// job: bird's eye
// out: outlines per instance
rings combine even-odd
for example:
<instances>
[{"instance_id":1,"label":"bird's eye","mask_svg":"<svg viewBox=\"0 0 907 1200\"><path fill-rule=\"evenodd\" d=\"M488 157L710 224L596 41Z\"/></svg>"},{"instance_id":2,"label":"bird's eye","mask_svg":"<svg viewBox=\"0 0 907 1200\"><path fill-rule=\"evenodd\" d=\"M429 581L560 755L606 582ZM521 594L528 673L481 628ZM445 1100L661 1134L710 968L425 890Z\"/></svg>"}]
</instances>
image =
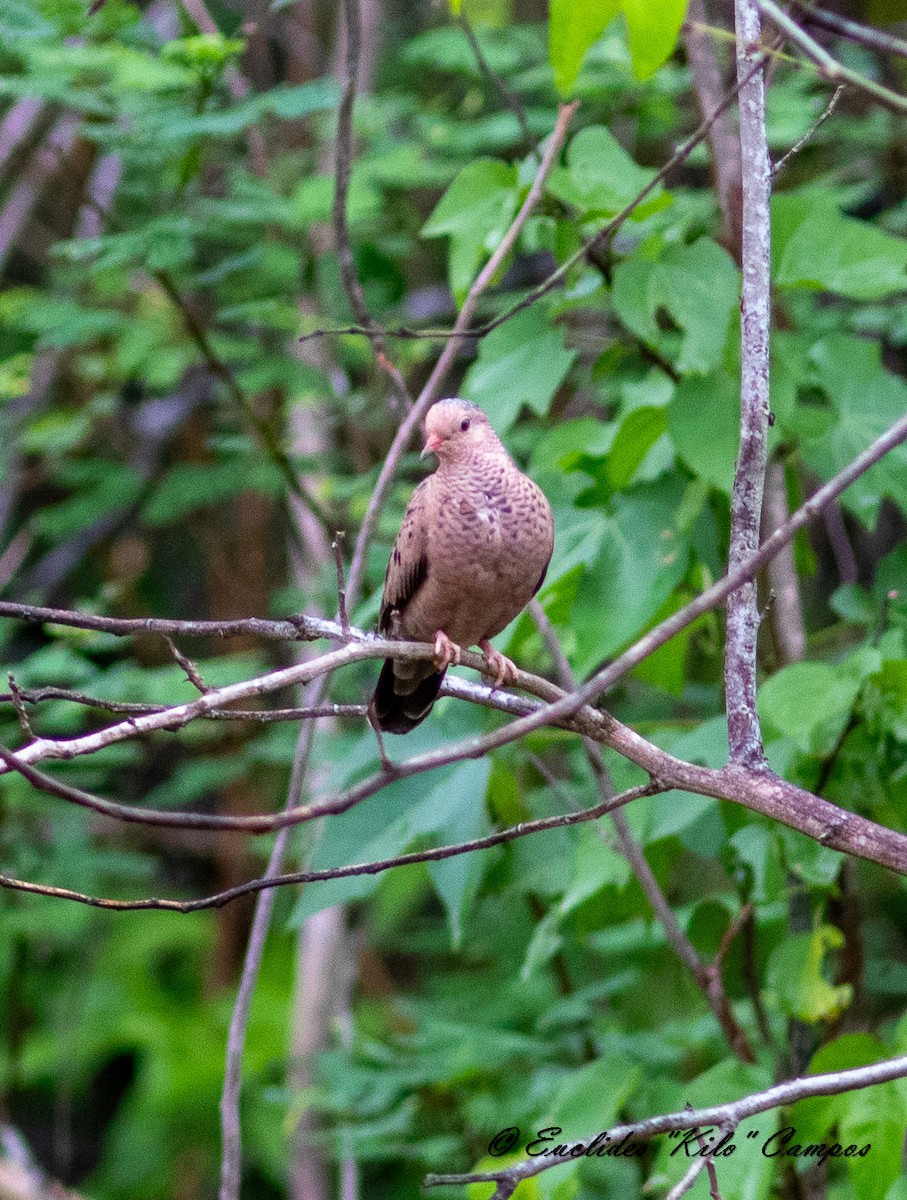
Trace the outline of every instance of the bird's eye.
<instances>
[{"instance_id":1,"label":"bird's eye","mask_svg":"<svg viewBox=\"0 0 907 1200\"><path fill-rule=\"evenodd\" d=\"M470 418L464 418L461 423L460 427L461 431L466 432L470 427Z\"/></svg>"}]
</instances>

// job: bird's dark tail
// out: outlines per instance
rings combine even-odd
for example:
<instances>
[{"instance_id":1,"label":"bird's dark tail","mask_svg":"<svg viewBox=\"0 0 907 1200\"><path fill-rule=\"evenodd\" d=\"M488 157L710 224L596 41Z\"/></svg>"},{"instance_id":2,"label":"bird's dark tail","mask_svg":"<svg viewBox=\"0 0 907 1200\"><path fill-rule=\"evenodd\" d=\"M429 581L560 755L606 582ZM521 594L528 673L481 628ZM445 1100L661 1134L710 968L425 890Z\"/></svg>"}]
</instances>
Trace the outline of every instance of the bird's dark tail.
<instances>
[{"instance_id":1,"label":"bird's dark tail","mask_svg":"<svg viewBox=\"0 0 907 1200\"><path fill-rule=\"evenodd\" d=\"M398 691L403 681L394 676L394 661L389 659L384 661L369 709L372 719L381 731L397 734L405 734L420 724L430 712L446 672L433 672L422 679L407 694Z\"/></svg>"}]
</instances>

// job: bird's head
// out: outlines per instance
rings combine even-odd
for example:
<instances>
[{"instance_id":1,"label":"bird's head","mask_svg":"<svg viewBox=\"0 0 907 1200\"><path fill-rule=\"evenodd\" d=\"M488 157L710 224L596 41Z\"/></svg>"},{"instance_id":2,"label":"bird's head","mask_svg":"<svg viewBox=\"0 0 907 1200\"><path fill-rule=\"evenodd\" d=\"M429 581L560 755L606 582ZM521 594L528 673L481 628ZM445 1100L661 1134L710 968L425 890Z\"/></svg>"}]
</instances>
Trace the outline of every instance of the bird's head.
<instances>
[{"instance_id":1,"label":"bird's head","mask_svg":"<svg viewBox=\"0 0 907 1200\"><path fill-rule=\"evenodd\" d=\"M498 441L484 412L473 403L457 398L441 400L429 409L425 422L426 440L422 456L433 452L442 462L451 461L465 454L479 450L491 444L498 445Z\"/></svg>"}]
</instances>

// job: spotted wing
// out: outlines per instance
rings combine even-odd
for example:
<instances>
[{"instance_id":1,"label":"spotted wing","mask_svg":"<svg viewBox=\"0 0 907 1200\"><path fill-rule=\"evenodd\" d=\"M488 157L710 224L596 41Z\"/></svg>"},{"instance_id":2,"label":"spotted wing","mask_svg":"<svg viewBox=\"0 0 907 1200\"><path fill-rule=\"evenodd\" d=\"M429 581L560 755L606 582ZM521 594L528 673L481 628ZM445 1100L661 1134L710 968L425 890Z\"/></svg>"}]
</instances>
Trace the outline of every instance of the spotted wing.
<instances>
[{"instance_id":1,"label":"spotted wing","mask_svg":"<svg viewBox=\"0 0 907 1200\"><path fill-rule=\"evenodd\" d=\"M385 635L394 632L392 626L395 613L402 616L412 598L427 578L428 565L426 553L427 539L426 533L428 486L432 477L428 477L417 487L408 506L387 567L378 631Z\"/></svg>"}]
</instances>

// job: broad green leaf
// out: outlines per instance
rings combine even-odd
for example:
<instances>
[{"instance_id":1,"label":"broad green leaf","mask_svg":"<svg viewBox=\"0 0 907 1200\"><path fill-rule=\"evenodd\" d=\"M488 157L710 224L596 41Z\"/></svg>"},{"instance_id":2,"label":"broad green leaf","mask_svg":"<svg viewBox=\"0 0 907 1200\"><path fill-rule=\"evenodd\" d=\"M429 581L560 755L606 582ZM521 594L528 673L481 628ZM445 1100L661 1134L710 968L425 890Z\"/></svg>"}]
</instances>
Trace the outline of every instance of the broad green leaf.
<instances>
[{"instance_id":1,"label":"broad green leaf","mask_svg":"<svg viewBox=\"0 0 907 1200\"><path fill-rule=\"evenodd\" d=\"M733 311L739 300L738 272L729 255L710 239L702 238L692 245L669 245L654 260L641 250L623 261L615 271L612 297L618 315L625 325L648 345L672 357L681 373L705 374L717 366L722 358ZM660 308L666 310L681 328L682 336L663 334L657 320Z\"/></svg>"},{"instance_id":2,"label":"broad green leaf","mask_svg":"<svg viewBox=\"0 0 907 1200\"><path fill-rule=\"evenodd\" d=\"M648 79L672 54L680 32L687 6L687 0L660 0L656 5L649 0L621 0L621 5L627 24L634 72L640 80Z\"/></svg>"},{"instance_id":3,"label":"broad green leaf","mask_svg":"<svg viewBox=\"0 0 907 1200\"><path fill-rule=\"evenodd\" d=\"M767 983L774 1001L785 1014L813 1024L835 1018L851 1003L853 988L847 984L836 986L829 984L821 971L827 951L840 949L844 940L840 930L833 926L822 925L810 933L789 935L772 953L767 970Z\"/></svg>"},{"instance_id":4,"label":"broad green leaf","mask_svg":"<svg viewBox=\"0 0 907 1200\"><path fill-rule=\"evenodd\" d=\"M566 167L555 169L548 184L548 191L588 214L611 215L622 209L641 192L654 176L654 169L640 167L605 126L587 126L570 141L566 155ZM637 219L653 211L651 198L633 213ZM662 195L655 206L661 208L667 198ZM658 197L660 189L655 189L653 196Z\"/></svg>"},{"instance_id":5,"label":"broad green leaf","mask_svg":"<svg viewBox=\"0 0 907 1200\"><path fill-rule=\"evenodd\" d=\"M812 379L830 401L831 411L811 412L800 404L794 420L802 422L804 417L814 415L821 417L812 431L804 427L801 436L802 453L806 463L826 481L844 468L874 440L892 426L907 410L907 384L882 366L880 347L875 343L836 333L813 346L810 357ZM902 445L895 448L842 494L842 503L867 526L874 527L883 498L890 497L907 511L907 447Z\"/></svg>"},{"instance_id":6,"label":"broad green leaf","mask_svg":"<svg viewBox=\"0 0 907 1200\"><path fill-rule=\"evenodd\" d=\"M860 679L824 662L803 662L790 665L767 679L758 690L758 709L762 720L780 734L793 740L801 751L819 756L831 752L847 722L860 687Z\"/></svg>"},{"instance_id":7,"label":"broad green leaf","mask_svg":"<svg viewBox=\"0 0 907 1200\"><path fill-rule=\"evenodd\" d=\"M449 235L449 278L451 289L458 303L462 303L478 267L486 252L492 250L504 233L516 210L517 198L517 168L494 159L479 158L461 170L442 197L423 227L422 234L426 237Z\"/></svg>"},{"instance_id":8,"label":"broad green leaf","mask_svg":"<svg viewBox=\"0 0 907 1200\"><path fill-rule=\"evenodd\" d=\"M247 491L273 495L278 495L285 485L281 472L270 463L239 463L233 459L216 464L181 463L174 466L157 487L142 512L144 522L151 526L166 524L194 510L215 505Z\"/></svg>"},{"instance_id":9,"label":"broad green leaf","mask_svg":"<svg viewBox=\"0 0 907 1200\"><path fill-rule=\"evenodd\" d=\"M739 447L740 405L739 383L724 372L715 372L704 378L689 376L679 382L667 411L667 428L678 454L695 473L729 495L732 491L735 464Z\"/></svg>"},{"instance_id":10,"label":"broad green leaf","mask_svg":"<svg viewBox=\"0 0 907 1200\"><path fill-rule=\"evenodd\" d=\"M859 1200L873 1200L877 1196L884 1195L900 1174L905 1116L904 1100L896 1082L889 1082L872 1087L825 1097L812 1097L799 1102L790 1110L789 1126L797 1132L790 1141L802 1144L837 1143L842 1146L872 1147L863 1156L855 1155L845 1157L854 1193ZM842 1071L872 1065L890 1057L890 1051L875 1038L865 1033L843 1034L821 1047L812 1058L809 1067L809 1075Z\"/></svg>"},{"instance_id":11,"label":"broad green leaf","mask_svg":"<svg viewBox=\"0 0 907 1200\"><path fill-rule=\"evenodd\" d=\"M626 19L633 70L638 79L648 79L673 52L683 22L687 0L662 0L656 5L647 0L550 0L550 58L557 87L563 93L569 93L575 82L586 54L602 34L618 11L622 11Z\"/></svg>"},{"instance_id":12,"label":"broad green leaf","mask_svg":"<svg viewBox=\"0 0 907 1200\"><path fill-rule=\"evenodd\" d=\"M607 1054L571 1073L554 1095L537 1122L536 1128L559 1126L565 1133L555 1141L576 1141L604 1130L614 1123L637 1088L642 1074L640 1066L621 1054Z\"/></svg>"},{"instance_id":13,"label":"broad green leaf","mask_svg":"<svg viewBox=\"0 0 907 1200\"><path fill-rule=\"evenodd\" d=\"M579 3L574 0L550 0L550 59L557 88L564 94L569 93L578 76L585 55L602 34L619 10L619 0L583 0Z\"/></svg>"},{"instance_id":14,"label":"broad green leaf","mask_svg":"<svg viewBox=\"0 0 907 1200\"><path fill-rule=\"evenodd\" d=\"M609 483L616 490L621 490L631 483L638 468L652 447L667 429L667 414L664 406L635 408L621 424L608 457L606 470Z\"/></svg>"},{"instance_id":15,"label":"broad green leaf","mask_svg":"<svg viewBox=\"0 0 907 1200\"><path fill-rule=\"evenodd\" d=\"M565 348L563 331L552 324L545 310L537 305L519 313L493 331L480 343L478 357L468 373L462 389L463 396L478 403L486 410L496 430L505 431L513 424L524 404L540 416L547 413L554 395L563 382L577 352Z\"/></svg>"},{"instance_id":16,"label":"broad green leaf","mask_svg":"<svg viewBox=\"0 0 907 1200\"><path fill-rule=\"evenodd\" d=\"M687 571L690 545L688 535L677 528L676 515L682 486L674 480L638 486L614 498L614 513L606 519L604 536L598 553L584 573L578 589L571 622L579 645L575 668L581 675L627 644L646 625Z\"/></svg>"},{"instance_id":17,"label":"broad green leaf","mask_svg":"<svg viewBox=\"0 0 907 1200\"><path fill-rule=\"evenodd\" d=\"M460 800L444 823L438 827L440 838L447 844L467 841L484 835L489 829L485 800L491 765L490 759L486 758L462 763L456 770L451 779L439 785L447 794L454 793ZM428 864L428 872L445 907L451 932L452 943L456 948L461 944L464 920L470 904L476 893L485 869L485 855L474 853L461 855ZM427 797L426 808L441 807L438 800L444 800L433 792Z\"/></svg>"},{"instance_id":18,"label":"broad green leaf","mask_svg":"<svg viewBox=\"0 0 907 1200\"><path fill-rule=\"evenodd\" d=\"M894 236L866 222L842 215L831 197L818 191L784 195L773 199L773 260L776 286L818 288L857 300L876 299L907 290L907 238Z\"/></svg>"},{"instance_id":19,"label":"broad green leaf","mask_svg":"<svg viewBox=\"0 0 907 1200\"><path fill-rule=\"evenodd\" d=\"M138 498L144 482L138 472L125 464L98 460L84 464L86 470L78 472L78 490L70 498L40 510L34 517L35 525L44 535L55 540L70 537L104 519L124 510ZM70 476L75 480L75 471Z\"/></svg>"},{"instance_id":20,"label":"broad green leaf","mask_svg":"<svg viewBox=\"0 0 907 1200\"><path fill-rule=\"evenodd\" d=\"M713 1158L721 1200L767 1200L776 1170L775 1164L760 1153L760 1148L778 1125L778 1112L767 1112L747 1119L740 1124L722 1148L726 1150L731 1144L736 1148L729 1154L721 1153L722 1135L714 1125L700 1131L706 1148L716 1152ZM731 1102L771 1086L772 1078L764 1068L742 1063L730 1056L690 1081L671 1085L667 1095L661 1094L659 1111L680 1110L687 1105L696 1108ZM695 1132L683 1131L657 1139L657 1153L652 1180L658 1179L662 1192L665 1185L676 1183L700 1155L700 1146ZM688 1195L707 1198L710 1191L707 1176Z\"/></svg>"}]
</instances>

